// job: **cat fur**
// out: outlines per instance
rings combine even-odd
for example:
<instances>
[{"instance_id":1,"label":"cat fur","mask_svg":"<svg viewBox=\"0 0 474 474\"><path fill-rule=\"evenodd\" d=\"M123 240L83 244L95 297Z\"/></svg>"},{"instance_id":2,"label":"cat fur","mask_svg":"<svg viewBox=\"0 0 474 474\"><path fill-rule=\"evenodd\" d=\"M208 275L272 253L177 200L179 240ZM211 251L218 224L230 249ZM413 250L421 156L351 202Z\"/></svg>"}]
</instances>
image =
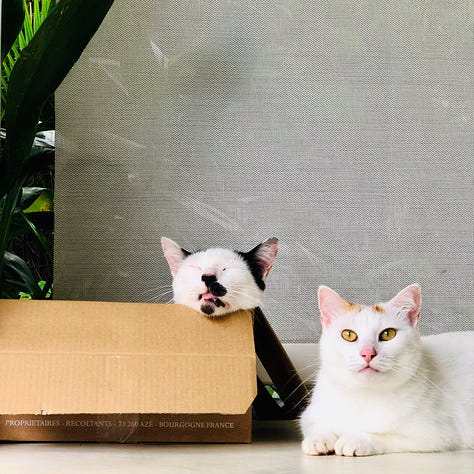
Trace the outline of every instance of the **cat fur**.
<instances>
[{"instance_id":1,"label":"cat fur","mask_svg":"<svg viewBox=\"0 0 474 474\"><path fill-rule=\"evenodd\" d=\"M302 448L307 455L334 454L347 456L358 456L397 452L421 452L472 449L474 445L474 331L456 332L420 337L417 327L421 304L421 288L415 284L406 288L387 303L370 306L349 303L328 287L320 287L318 294L322 328L320 344L320 366L310 403L301 416L300 425L303 437ZM388 341L379 341L380 333L389 327L398 330L394 338ZM353 343L345 340L340 336L345 329L356 331L358 338Z\"/></svg>"}]
</instances>

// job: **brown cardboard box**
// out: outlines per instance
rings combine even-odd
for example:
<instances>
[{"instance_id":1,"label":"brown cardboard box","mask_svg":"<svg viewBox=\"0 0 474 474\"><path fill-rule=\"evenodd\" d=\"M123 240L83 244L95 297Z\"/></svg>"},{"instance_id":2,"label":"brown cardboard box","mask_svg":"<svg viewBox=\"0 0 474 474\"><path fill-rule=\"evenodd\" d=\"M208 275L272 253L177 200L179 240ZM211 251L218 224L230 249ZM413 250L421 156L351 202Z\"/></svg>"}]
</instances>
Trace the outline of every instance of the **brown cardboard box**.
<instances>
[{"instance_id":1,"label":"brown cardboard box","mask_svg":"<svg viewBox=\"0 0 474 474\"><path fill-rule=\"evenodd\" d=\"M191 442L251 442L251 405L256 393L256 365L251 312L242 311L217 319L204 317L185 307L178 305L61 301L32 301L0 300L0 440L22 441Z\"/></svg>"}]
</instances>

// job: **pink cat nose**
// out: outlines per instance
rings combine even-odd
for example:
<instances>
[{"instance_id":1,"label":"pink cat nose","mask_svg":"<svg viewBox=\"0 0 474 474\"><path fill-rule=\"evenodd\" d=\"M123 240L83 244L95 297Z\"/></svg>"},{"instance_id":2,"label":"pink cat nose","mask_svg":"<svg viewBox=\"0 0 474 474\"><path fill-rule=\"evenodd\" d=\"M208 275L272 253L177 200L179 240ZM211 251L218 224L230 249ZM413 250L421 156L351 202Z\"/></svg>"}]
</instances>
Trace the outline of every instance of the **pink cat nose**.
<instances>
[{"instance_id":1,"label":"pink cat nose","mask_svg":"<svg viewBox=\"0 0 474 474\"><path fill-rule=\"evenodd\" d=\"M361 348L360 355L366 362L370 362L377 354L374 347L370 346Z\"/></svg>"}]
</instances>

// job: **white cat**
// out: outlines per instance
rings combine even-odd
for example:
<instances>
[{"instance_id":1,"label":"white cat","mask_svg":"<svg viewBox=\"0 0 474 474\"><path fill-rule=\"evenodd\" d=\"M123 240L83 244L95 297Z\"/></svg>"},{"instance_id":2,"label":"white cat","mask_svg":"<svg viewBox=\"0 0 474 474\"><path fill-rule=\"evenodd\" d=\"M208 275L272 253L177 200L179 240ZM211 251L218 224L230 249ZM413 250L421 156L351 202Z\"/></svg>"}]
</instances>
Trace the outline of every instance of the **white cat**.
<instances>
[{"instance_id":1,"label":"white cat","mask_svg":"<svg viewBox=\"0 0 474 474\"><path fill-rule=\"evenodd\" d=\"M213 248L193 253L184 250L177 243L163 236L161 240L164 255L169 265L173 280L173 298L175 303L188 306L208 316L220 316L241 309L252 309L259 306L262 302L265 285L264 281L271 269L278 250L278 239L272 238L258 245L250 251L245 253L221 248Z\"/></svg>"},{"instance_id":2,"label":"white cat","mask_svg":"<svg viewBox=\"0 0 474 474\"><path fill-rule=\"evenodd\" d=\"M320 286L318 294L323 332L320 341L320 367L311 401L300 420L303 437L302 448L306 454L313 455L333 453L346 456L359 456L395 452L414 452L470 449L474 448L474 344L474 332L454 332L420 338L417 328L421 302L421 289L415 284L404 289L389 302L371 306L349 303L328 287Z\"/></svg>"}]
</instances>

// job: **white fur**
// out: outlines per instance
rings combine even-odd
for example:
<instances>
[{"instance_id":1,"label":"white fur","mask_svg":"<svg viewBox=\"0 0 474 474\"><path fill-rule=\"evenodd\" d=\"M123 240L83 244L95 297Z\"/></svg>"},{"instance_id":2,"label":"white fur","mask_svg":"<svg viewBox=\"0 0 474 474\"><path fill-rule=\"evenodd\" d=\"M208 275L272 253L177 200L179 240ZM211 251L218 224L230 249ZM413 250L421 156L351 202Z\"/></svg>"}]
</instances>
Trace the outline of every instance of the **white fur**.
<instances>
[{"instance_id":1,"label":"white fur","mask_svg":"<svg viewBox=\"0 0 474 474\"><path fill-rule=\"evenodd\" d=\"M207 288L201 278L205 274L215 275L218 282L227 289L227 294L218 298L226 305L214 309L212 316L220 316L241 309L252 309L262 304L264 292L257 284L244 258L238 253L228 249L218 248L212 248L186 256L178 244L169 239L162 237L162 246L173 277L173 297L175 304L182 304L201 312L201 306L200 295L206 292ZM262 270L262 279L268 275L277 252L277 238L272 238L259 245L257 254Z\"/></svg>"},{"instance_id":2,"label":"white fur","mask_svg":"<svg viewBox=\"0 0 474 474\"><path fill-rule=\"evenodd\" d=\"M179 268L173 280L174 303L183 304L199 311L201 306L198 296L206 291L206 286L201 280L201 275L208 273L216 274L218 280L227 290L227 294L220 298L227 306L216 308L212 316L219 316L240 309L250 309L259 306L263 299L263 292L256 284L245 261L235 252L227 249L217 248L212 248L191 255L185 259Z\"/></svg>"},{"instance_id":3,"label":"white fur","mask_svg":"<svg viewBox=\"0 0 474 474\"><path fill-rule=\"evenodd\" d=\"M311 455L332 453L348 456L368 455L395 452L439 451L474 448L474 375L474 332L455 332L420 338L416 325L421 299L418 286L411 285L388 303L379 305L385 312L377 311L370 307L348 308L328 316L320 342L320 367L310 404L301 416L302 446L304 452ZM369 364L380 372L359 373L368 364L360 355L361 348L371 344L378 353ZM385 328L395 328L398 332L391 341L379 341L379 335ZM355 342L347 342L340 336L343 329L351 329L359 335ZM329 302L320 303L322 314ZM330 301L335 297L327 292Z\"/></svg>"}]
</instances>

